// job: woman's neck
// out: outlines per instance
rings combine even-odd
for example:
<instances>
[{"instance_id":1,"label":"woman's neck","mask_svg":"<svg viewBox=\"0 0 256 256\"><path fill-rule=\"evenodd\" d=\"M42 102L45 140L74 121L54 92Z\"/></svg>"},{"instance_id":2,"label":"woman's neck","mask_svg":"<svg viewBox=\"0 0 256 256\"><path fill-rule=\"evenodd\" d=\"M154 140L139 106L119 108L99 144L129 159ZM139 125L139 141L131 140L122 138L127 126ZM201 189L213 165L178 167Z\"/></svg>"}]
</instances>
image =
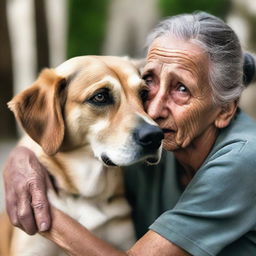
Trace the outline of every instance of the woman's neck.
<instances>
[{"instance_id":1,"label":"woman's neck","mask_svg":"<svg viewBox=\"0 0 256 256\"><path fill-rule=\"evenodd\" d=\"M208 155L217 138L219 131L215 126L210 126L205 132L198 137L193 140L188 147L180 149L177 150L173 152L176 158L181 165L182 165L186 172L189 172L191 177L191 173L193 173L192 177L193 176L203 163Z\"/></svg>"}]
</instances>

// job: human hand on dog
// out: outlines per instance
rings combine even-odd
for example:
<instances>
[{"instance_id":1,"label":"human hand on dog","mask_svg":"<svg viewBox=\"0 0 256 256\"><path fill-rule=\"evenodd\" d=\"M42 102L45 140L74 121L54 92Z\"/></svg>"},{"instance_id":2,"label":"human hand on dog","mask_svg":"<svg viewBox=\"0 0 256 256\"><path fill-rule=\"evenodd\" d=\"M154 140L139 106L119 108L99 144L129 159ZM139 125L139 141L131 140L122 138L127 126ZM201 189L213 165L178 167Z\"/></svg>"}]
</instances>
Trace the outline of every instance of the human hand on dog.
<instances>
[{"instance_id":1,"label":"human hand on dog","mask_svg":"<svg viewBox=\"0 0 256 256\"><path fill-rule=\"evenodd\" d=\"M52 186L46 169L41 164L34 153L27 148L18 145L11 153L6 163L4 170L4 179L5 189L6 207L11 223L15 226L20 228L30 235L34 234L38 231L45 231L49 229L51 224L51 220L49 204L47 197L47 187Z\"/></svg>"}]
</instances>

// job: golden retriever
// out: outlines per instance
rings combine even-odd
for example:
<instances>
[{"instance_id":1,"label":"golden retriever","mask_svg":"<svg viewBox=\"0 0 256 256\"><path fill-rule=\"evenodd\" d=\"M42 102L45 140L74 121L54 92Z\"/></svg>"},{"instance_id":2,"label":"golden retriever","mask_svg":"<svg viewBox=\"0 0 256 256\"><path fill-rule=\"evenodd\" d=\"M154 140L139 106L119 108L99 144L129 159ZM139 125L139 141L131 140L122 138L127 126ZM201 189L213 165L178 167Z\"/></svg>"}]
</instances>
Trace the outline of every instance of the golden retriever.
<instances>
[{"instance_id":1,"label":"golden retriever","mask_svg":"<svg viewBox=\"0 0 256 256\"><path fill-rule=\"evenodd\" d=\"M41 163L46 167L53 178L58 192L50 190L48 196L52 204L68 214L101 238L122 249L127 249L133 244L135 239L133 227L130 215L131 210L124 195L123 178L120 166L130 165L139 161L145 161L151 164L156 164L159 160L161 153L161 141L163 137L162 131L156 124L144 111L143 103L146 99L148 89L140 76L137 68L126 58L106 56L82 56L68 60L56 68L43 70L32 86L15 96L8 105L27 134L21 139L20 144L26 146L35 152ZM40 235L30 236L16 228L12 235L11 256L50 256L63 255L60 249Z\"/></svg>"}]
</instances>

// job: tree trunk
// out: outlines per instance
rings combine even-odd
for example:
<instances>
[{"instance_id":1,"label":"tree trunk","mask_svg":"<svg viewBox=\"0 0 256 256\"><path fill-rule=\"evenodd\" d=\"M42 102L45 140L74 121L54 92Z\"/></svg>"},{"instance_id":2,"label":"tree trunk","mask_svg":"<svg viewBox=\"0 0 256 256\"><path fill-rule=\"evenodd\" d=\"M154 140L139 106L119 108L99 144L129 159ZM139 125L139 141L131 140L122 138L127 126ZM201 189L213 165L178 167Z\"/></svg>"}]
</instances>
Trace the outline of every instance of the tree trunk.
<instances>
[{"instance_id":1,"label":"tree trunk","mask_svg":"<svg viewBox=\"0 0 256 256\"><path fill-rule=\"evenodd\" d=\"M34 1L35 5L35 15L36 21L35 19L36 25L36 34L37 54L37 69L39 72L42 68L49 67L49 46L47 28L46 16L44 0L36 0Z\"/></svg>"},{"instance_id":2,"label":"tree trunk","mask_svg":"<svg viewBox=\"0 0 256 256\"><path fill-rule=\"evenodd\" d=\"M7 111L7 102L10 101L13 95L13 78L12 61L10 41L7 23L6 0L0 0L0 30L1 34L0 49L0 76L1 86L0 109L0 115L1 119L0 132L0 139L6 139L11 138L16 136L16 129L14 117L11 111Z\"/></svg>"}]
</instances>

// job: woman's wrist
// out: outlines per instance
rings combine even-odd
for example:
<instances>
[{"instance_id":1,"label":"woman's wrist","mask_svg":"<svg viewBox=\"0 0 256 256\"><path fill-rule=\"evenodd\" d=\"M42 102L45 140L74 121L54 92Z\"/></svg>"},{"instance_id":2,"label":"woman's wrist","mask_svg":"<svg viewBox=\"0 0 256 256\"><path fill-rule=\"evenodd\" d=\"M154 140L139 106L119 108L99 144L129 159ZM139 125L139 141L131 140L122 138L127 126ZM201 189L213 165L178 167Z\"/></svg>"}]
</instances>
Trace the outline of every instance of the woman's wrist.
<instances>
[{"instance_id":1,"label":"woman's wrist","mask_svg":"<svg viewBox=\"0 0 256 256\"><path fill-rule=\"evenodd\" d=\"M39 233L48 239L49 239L55 243L64 250L71 256L81 256L85 255L96 256L128 256L125 252L120 251L110 245L104 241L98 238L72 218L59 210L51 206L52 221L52 225L50 231Z\"/></svg>"}]
</instances>

